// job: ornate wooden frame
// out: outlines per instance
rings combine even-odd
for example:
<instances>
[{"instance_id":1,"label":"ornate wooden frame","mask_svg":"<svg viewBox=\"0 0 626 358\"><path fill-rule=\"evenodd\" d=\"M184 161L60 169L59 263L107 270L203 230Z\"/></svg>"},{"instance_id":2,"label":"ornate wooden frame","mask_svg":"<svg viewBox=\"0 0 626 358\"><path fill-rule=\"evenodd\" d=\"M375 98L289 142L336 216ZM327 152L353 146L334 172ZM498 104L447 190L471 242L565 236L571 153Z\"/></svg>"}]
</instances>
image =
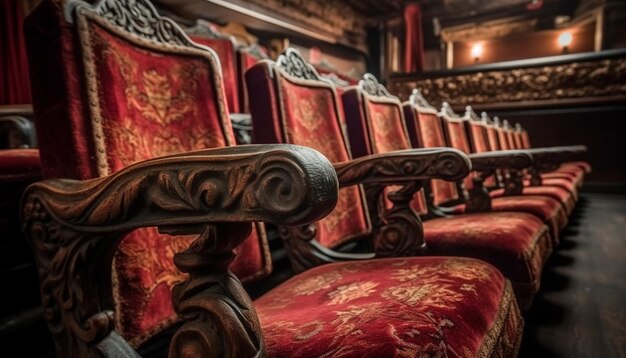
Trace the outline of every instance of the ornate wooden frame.
<instances>
[{"instance_id":1,"label":"ornate wooden frame","mask_svg":"<svg viewBox=\"0 0 626 358\"><path fill-rule=\"evenodd\" d=\"M425 249L420 218L408 207L414 193L420 189L422 180L433 177L448 180L455 180L466 175L469 170L467 158L460 152L453 149L417 149L364 157L344 163L335 163L341 187L360 184L365 185L365 196L362 203L378 202L386 185L399 185L403 188L388 195L394 206L384 213L379 213L378 208L369 206L367 211L374 227L374 231L368 234L372 239L373 252L364 254L346 253L325 248L315 240L316 231L314 226L287 229L281 228L280 235L288 249L292 266L298 271L323 263L345 260L357 260L375 257L406 256L422 252ZM299 85L327 88L334 92L333 84L323 79L294 49L288 49L279 58L276 64L265 62L271 77L276 81L281 77ZM335 95L335 110L339 119L341 114ZM280 115L285 117L285 109L280 106ZM347 139L347 134L341 125L343 137ZM287 132L283 122L283 135Z\"/></svg>"},{"instance_id":2,"label":"ornate wooden frame","mask_svg":"<svg viewBox=\"0 0 626 358\"><path fill-rule=\"evenodd\" d=\"M194 43L175 22L168 18L159 16L152 4L145 0L134 0L123 2L111 0L102 0L96 5L92 7L81 1L69 0L66 6L66 15L69 22L76 21L78 29L78 36L83 55L83 64L85 69L89 111L93 130L98 174L103 176L111 173L105 153L107 153L102 124L103 120L98 88L96 66L89 34L89 22L93 22L110 32L140 47L145 47L152 50L172 54L187 54L206 59L212 70L213 75L210 79L215 88L221 89L222 77L219 60L213 50L205 46ZM224 105L226 102L223 91L219 90L215 92L222 131L226 134L231 125L228 119L228 111ZM236 145L231 140L230 136L224 135L228 145Z\"/></svg>"},{"instance_id":3,"label":"ornate wooden frame","mask_svg":"<svg viewBox=\"0 0 626 358\"><path fill-rule=\"evenodd\" d=\"M190 352L202 356L255 356L263 353L264 347L258 321L250 300L237 278L227 269L234 256L232 250L247 237L251 226L240 223L262 221L291 225L301 225L320 218L332 210L337 198L337 180L335 170L325 157L312 149L288 145L255 145L223 148L179 154L138 163L107 177L84 181L57 179L36 183L26 190L22 204L22 220L25 231L32 245L39 270L45 315L56 343L58 356L137 356L131 348L114 330L112 304L110 297L110 275L113 253L124 234L139 227L156 226L160 231L172 234L199 234L198 239L185 251L175 256L174 262L181 271L189 273L189 278L174 288L173 295L175 310L186 322L173 338L170 348L170 356L181 356Z\"/></svg>"}]
</instances>

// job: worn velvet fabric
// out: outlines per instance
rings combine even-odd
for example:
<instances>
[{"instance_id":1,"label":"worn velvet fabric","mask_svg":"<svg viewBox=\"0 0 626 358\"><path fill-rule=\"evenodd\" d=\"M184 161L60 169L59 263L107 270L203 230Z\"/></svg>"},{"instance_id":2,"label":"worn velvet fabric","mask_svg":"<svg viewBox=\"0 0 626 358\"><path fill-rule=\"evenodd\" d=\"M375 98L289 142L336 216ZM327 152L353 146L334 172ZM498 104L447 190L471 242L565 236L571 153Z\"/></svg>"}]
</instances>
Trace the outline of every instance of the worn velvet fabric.
<instances>
[{"instance_id":1,"label":"worn velvet fabric","mask_svg":"<svg viewBox=\"0 0 626 358\"><path fill-rule=\"evenodd\" d=\"M448 136L448 140L451 147L458 149L467 154L471 153L471 149L470 145L464 126L463 122L459 120L453 120L447 119L443 116L443 122L447 132ZM465 178L463 182L467 189L473 188L472 173Z\"/></svg>"},{"instance_id":2,"label":"worn velvet fabric","mask_svg":"<svg viewBox=\"0 0 626 358\"><path fill-rule=\"evenodd\" d=\"M237 113L240 111L239 90L238 85L239 87L237 72L237 62L234 42L229 38L208 38L200 36L190 36L193 41L211 48L217 55L220 61L222 76L226 98L228 105L228 109L230 113Z\"/></svg>"},{"instance_id":3,"label":"worn velvet fabric","mask_svg":"<svg viewBox=\"0 0 626 358\"><path fill-rule=\"evenodd\" d=\"M532 214L517 212L491 212L487 213L466 214L453 217L438 218L425 221L423 225L428 255L466 256L483 260L495 266L512 282L518 302L522 308L529 308L534 296L538 290L543 266L552 251L552 244L549 231L542 221Z\"/></svg>"},{"instance_id":4,"label":"worn velvet fabric","mask_svg":"<svg viewBox=\"0 0 626 358\"><path fill-rule=\"evenodd\" d=\"M568 216L572 212L576 204L576 201L570 192L560 187L540 186L525 186L523 189L523 195L544 196L549 197L555 199L560 202L563 206ZM504 197L504 189L497 189L490 192L490 196L493 198Z\"/></svg>"},{"instance_id":5,"label":"worn velvet fabric","mask_svg":"<svg viewBox=\"0 0 626 358\"><path fill-rule=\"evenodd\" d=\"M250 96L250 108L253 122L255 143L287 143L303 145L316 149L334 163L351 160L350 152L337 99L334 87L326 82L305 81L292 77L268 62L261 62L246 72L246 81L249 89L254 88L254 96ZM338 201L335 209L326 217L316 223L317 231L316 239L324 246L333 248L357 237L368 234L371 230L360 185L339 189Z\"/></svg>"},{"instance_id":6,"label":"worn velvet fabric","mask_svg":"<svg viewBox=\"0 0 626 358\"><path fill-rule=\"evenodd\" d=\"M215 69L206 57L174 54L175 50L161 51L124 39L87 19L82 39L77 38L78 31L66 21L61 1L45 1L28 19L26 29L33 83L35 116L44 176L83 179L98 177L99 173L114 172L138 161L172 153L235 144L232 129L224 126L223 113L216 106L216 98L224 98L222 85L214 86L211 81ZM175 319L171 299L171 287L185 277L173 267L172 256L181 249L187 247L192 237L172 237L158 234L154 228L136 230L123 239L115 255L112 276L113 301L116 319L116 330L135 347ZM265 240L255 229L248 240L242 245L232 269L244 282L264 275L271 269ZM94 73L91 77L96 85L93 98L87 97L86 66L92 66Z\"/></svg>"},{"instance_id":7,"label":"worn velvet fabric","mask_svg":"<svg viewBox=\"0 0 626 358\"><path fill-rule=\"evenodd\" d=\"M427 113L419 112L410 105L404 107L405 119L409 137L414 148L446 147L446 144L440 119L435 113ZM433 195L433 205L440 205L447 202L458 200L459 196L455 183L436 179L432 179L430 184Z\"/></svg>"},{"instance_id":8,"label":"worn velvet fabric","mask_svg":"<svg viewBox=\"0 0 626 358\"><path fill-rule=\"evenodd\" d=\"M551 193L559 192L564 192L567 194L567 198L563 203L571 201L576 202L578 201L578 188L575 181L557 177L555 178L548 178L542 179L541 187L545 187L547 191ZM524 180L524 191L531 186L530 184L530 180ZM560 199L563 197L551 194L550 196Z\"/></svg>"},{"instance_id":9,"label":"worn velvet fabric","mask_svg":"<svg viewBox=\"0 0 626 358\"><path fill-rule=\"evenodd\" d=\"M0 151L0 182L17 181L32 178L41 178L41 165L39 153L39 150L35 149L5 149Z\"/></svg>"},{"instance_id":10,"label":"worn velvet fabric","mask_svg":"<svg viewBox=\"0 0 626 358\"><path fill-rule=\"evenodd\" d=\"M557 200L544 196L526 195L520 196L506 196L492 199L492 210L498 212L504 211L509 212L523 212L535 215L540 219L548 226L554 247L558 245L559 232L567 225L567 215L562 205ZM453 211L458 214L465 212L465 204L454 206Z\"/></svg>"},{"instance_id":11,"label":"worn velvet fabric","mask_svg":"<svg viewBox=\"0 0 626 358\"><path fill-rule=\"evenodd\" d=\"M564 164L562 167L566 168L571 166L572 167L576 167L581 169L584 170L585 173L588 174L592 172L592 167L590 163L582 161L578 161L576 162L572 162Z\"/></svg>"},{"instance_id":12,"label":"worn velvet fabric","mask_svg":"<svg viewBox=\"0 0 626 358\"><path fill-rule=\"evenodd\" d=\"M9 0L0 0L0 105L25 104L31 103L31 89L29 79L26 50L22 28L24 19L24 5L21 1Z\"/></svg>"},{"instance_id":13,"label":"worn velvet fabric","mask_svg":"<svg viewBox=\"0 0 626 358\"><path fill-rule=\"evenodd\" d=\"M370 141L370 146L372 150L372 154L385 153L400 150L410 149L411 146L409 142L408 135L404 122L401 107L393 103L385 102L377 102L368 98L363 98L366 122L369 127L368 134ZM420 191L414 198L410 205L418 213L427 213L423 191ZM396 187L387 188L387 192L394 190Z\"/></svg>"},{"instance_id":14,"label":"worn velvet fabric","mask_svg":"<svg viewBox=\"0 0 626 358\"><path fill-rule=\"evenodd\" d=\"M516 356L521 337L523 322L509 283L496 268L486 263L468 258L421 257L417 258L399 258L323 265L300 274L255 301L269 357L511 357Z\"/></svg>"}]
</instances>

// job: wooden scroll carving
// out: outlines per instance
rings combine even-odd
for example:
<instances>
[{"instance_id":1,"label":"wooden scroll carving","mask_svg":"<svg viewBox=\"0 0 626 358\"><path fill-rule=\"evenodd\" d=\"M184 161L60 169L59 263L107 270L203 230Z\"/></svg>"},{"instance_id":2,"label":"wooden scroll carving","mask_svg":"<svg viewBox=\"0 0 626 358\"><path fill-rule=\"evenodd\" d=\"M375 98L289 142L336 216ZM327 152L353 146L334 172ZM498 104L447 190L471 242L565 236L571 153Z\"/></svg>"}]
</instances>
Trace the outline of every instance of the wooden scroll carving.
<instances>
[{"instance_id":1,"label":"wooden scroll carving","mask_svg":"<svg viewBox=\"0 0 626 358\"><path fill-rule=\"evenodd\" d=\"M179 269L190 274L188 280L176 287L173 295L175 309L186 322L171 343L170 356L193 355L223 357L260 356L264 354L263 340L256 315L249 298L236 277L227 269L234 256L232 250L247 237L251 221L263 221L291 225L302 225L322 217L331 211L337 200L337 179L334 169L324 156L308 148L286 145L259 145L234 147L186 153L152 160L134 165L110 176L86 181L50 180L31 185L25 193L22 205L22 220L24 229L32 245L39 273L45 316L57 347L57 355L65 357L76 357L110 355L119 356L136 356L132 349L114 330L114 317L110 296L110 276L113 253L123 235L138 227L157 226L159 230L173 234L199 234L198 239L185 251L174 258Z\"/></svg>"},{"instance_id":2,"label":"wooden scroll carving","mask_svg":"<svg viewBox=\"0 0 626 358\"><path fill-rule=\"evenodd\" d=\"M402 185L401 189L387 194L393 204L392 208L381 213L374 212L372 218L375 223L378 217L383 227L376 228L376 236L374 240L374 250L377 257L411 256L421 253L425 248L421 221L418 215L410 209L409 204L414 195L421 187L421 180L434 178L448 180L457 180L467 175L469 171L469 163L465 155L454 149L413 149L374 155L364 157L345 163L335 165L341 187L360 183L365 184L369 203L380 202L379 197L385 185Z\"/></svg>"}]
</instances>

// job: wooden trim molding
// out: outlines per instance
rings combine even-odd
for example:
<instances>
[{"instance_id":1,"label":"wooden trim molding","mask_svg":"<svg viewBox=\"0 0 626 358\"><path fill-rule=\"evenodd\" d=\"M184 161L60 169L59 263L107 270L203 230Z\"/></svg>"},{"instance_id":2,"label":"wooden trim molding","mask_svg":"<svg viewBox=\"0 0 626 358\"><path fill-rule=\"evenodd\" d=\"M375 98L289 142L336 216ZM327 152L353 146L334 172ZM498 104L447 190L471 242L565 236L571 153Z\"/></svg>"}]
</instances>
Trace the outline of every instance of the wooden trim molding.
<instances>
[{"instance_id":1,"label":"wooden trim molding","mask_svg":"<svg viewBox=\"0 0 626 358\"><path fill-rule=\"evenodd\" d=\"M461 108L468 104L483 108L506 108L570 103L617 102L626 101L626 51L621 51L610 56L577 56L567 62L557 61L550 63L543 61L524 66L520 61L515 61L516 66L479 66L461 71L440 71L429 73L401 75L395 75L390 78L388 87L390 91L403 99L408 99L413 89L417 88L430 103L448 102L455 108Z\"/></svg>"}]
</instances>

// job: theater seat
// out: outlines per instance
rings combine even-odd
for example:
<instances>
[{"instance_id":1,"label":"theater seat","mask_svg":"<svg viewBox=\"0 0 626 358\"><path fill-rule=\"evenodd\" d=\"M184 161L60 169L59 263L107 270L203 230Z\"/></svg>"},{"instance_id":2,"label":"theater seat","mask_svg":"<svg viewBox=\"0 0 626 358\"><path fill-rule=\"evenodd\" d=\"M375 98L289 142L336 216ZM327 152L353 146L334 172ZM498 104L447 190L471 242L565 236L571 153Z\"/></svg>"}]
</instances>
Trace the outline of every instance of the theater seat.
<instances>
[{"instance_id":1,"label":"theater seat","mask_svg":"<svg viewBox=\"0 0 626 358\"><path fill-rule=\"evenodd\" d=\"M494 125L485 113L479 118L473 110L471 106L467 106L465 114L462 118L468 134L471 151L475 153L481 153L493 150L500 150L499 138L497 130ZM520 193L524 195L541 196L546 196L555 199L561 203L566 211L568 216L576 205L576 198L571 191L561 187L549 186L530 186L529 180L525 180L521 183L524 186ZM504 188L498 188L498 184L503 182L502 175L499 175L499 182L494 175L484 182L486 186L490 191L489 195L493 198L498 198L507 195ZM522 137L515 137L520 143ZM516 144L515 149L523 149Z\"/></svg>"},{"instance_id":2,"label":"theater seat","mask_svg":"<svg viewBox=\"0 0 626 358\"><path fill-rule=\"evenodd\" d=\"M464 256L478 258L494 265L512 282L518 302L523 309L530 307L533 297L538 290L543 266L552 251L550 233L542 221L530 214L512 211L506 212L494 212L443 217L425 220L423 224L427 255L443 255ZM347 89L342 96L352 151L355 156L399 150L410 148L410 139L407 131L401 103L397 97L393 96L370 74L366 74L357 86ZM438 199L443 193L460 198L453 183L439 181L432 183L432 188L438 192ZM421 210L425 217L436 216L425 208Z\"/></svg>"},{"instance_id":3,"label":"theater seat","mask_svg":"<svg viewBox=\"0 0 626 358\"><path fill-rule=\"evenodd\" d=\"M56 344L58 357L110 356L137 357L136 349L143 348L170 326L176 329L173 337L165 337L171 356L199 356L240 357L289 355L289 348L264 342L291 330L289 326L272 324L275 317L260 316L240 280L258 280L269 272L262 231L253 232L254 222L268 222L308 240L321 225L314 222L330 213L338 201L338 187L356 187L363 183L383 186L388 181L407 186L425 177L418 171L402 176L379 170L381 158L333 164L312 148L290 145L235 146L217 60L213 52L191 41L173 21L159 16L148 1L103 0L94 5L56 0L44 0L27 19L26 30L31 76L33 80L34 108L43 169L49 179L28 187L22 202L22 221L36 259L47 322ZM474 355L484 352L514 356L520 341L521 319L509 285L487 263L466 261L459 264L471 271L451 287L442 285L452 279L437 264L454 263L454 259L438 258L428 263L436 265L434 280L413 276L410 281L394 282L384 272L371 272L378 267L389 269L387 262L361 261L353 271L342 265L328 265L303 275L317 282L339 275L348 282L364 282L365 273L386 289L429 288L435 303L429 307L450 306L450 311L437 311L445 325L454 324L459 335L473 339L448 341L448 349ZM385 156L385 163L412 163L444 180L467 174L467 157L454 149L415 151ZM299 302L300 313L317 311L332 317L337 307L331 297L327 302ZM398 355L406 351L393 334L380 343ZM274 299L293 300L287 286L278 286L270 293ZM381 320L390 321L398 313L394 307L378 311ZM426 347L442 343L437 337L421 336ZM405 258L404 269L420 265L419 259ZM355 222L344 217L335 226L348 227ZM473 319L478 301L485 319ZM375 330L377 321L360 326L363 331ZM355 356L368 355L371 347L361 347ZM418 317L421 306L404 306ZM439 170L446 163L455 165L455 170ZM328 241L344 240L329 234ZM402 235L399 243L412 243Z\"/></svg>"},{"instance_id":4,"label":"theater seat","mask_svg":"<svg viewBox=\"0 0 626 358\"><path fill-rule=\"evenodd\" d=\"M490 208L495 211L513 211L524 212L535 215L545 223L550 229L554 248L558 245L560 232L567 224L568 217L565 205L556 198L531 194L525 195L521 189L520 195L511 194L508 196L496 197L490 200ZM470 139L466 130L467 120L453 112L449 105L444 103L439 115L441 122L435 120L424 122L424 118L429 115L421 110L419 105L413 105L413 118L428 124L433 126L432 130L436 130L436 125L440 122L446 132L447 144L466 153L471 153ZM478 209L471 207L466 204L454 205L451 210L455 213L468 212L482 209L478 205ZM464 185L471 192L474 185L473 180L465 179ZM509 169L509 173L504 174L510 178L515 178L520 170L513 171ZM501 148L497 148L493 153L497 153ZM472 203L471 194L469 202ZM428 134L427 131L420 135Z\"/></svg>"},{"instance_id":5,"label":"theater seat","mask_svg":"<svg viewBox=\"0 0 626 358\"><path fill-rule=\"evenodd\" d=\"M251 106L255 131L255 139L260 142L278 141L310 145L317 148L329 158L347 157L351 154L343 152L342 147L348 146L355 157L364 158L374 155L390 154L409 149L408 139L397 134L403 131L394 131L403 125L401 121L393 121L391 113L401 115L400 102L396 99L395 107L386 106L394 99L382 96L374 103L360 97L361 87L370 86L369 82L361 81L358 88L348 88L342 98L355 95L352 101L342 101L347 111L351 109L365 115L356 120L363 121L385 116L388 125L383 133L371 132L365 135L376 138L375 144L379 146L377 151L367 149L367 143L348 125L348 136L355 141L347 141L342 129L345 127L333 84L321 78L295 50L288 49L277 63L267 61L251 69L247 74L249 88L264 88L268 96L263 100L256 94L257 102ZM511 254L516 260L505 263L521 269L532 271L525 278L524 285L529 285L529 281L537 288L536 278L540 276L542 266L551 251L549 234L540 222L539 231L526 238L529 244L526 248L540 258L541 265L534 267L523 261L528 258L519 252ZM384 207L393 211L393 204L390 199L399 188L386 191L387 197L380 206L377 196L368 196L367 204L369 208ZM321 242L326 246L335 250L341 250L342 245L335 242ZM485 242L473 237L465 239L481 247ZM418 195L411 203L413 208L421 211ZM379 219L374 215L370 215L374 223L387 221L384 217ZM532 301L533 293L522 299L525 305ZM425 234L426 254L429 253L429 237ZM279 111L271 109L274 102L279 104ZM346 257L354 251L340 251ZM489 253L481 256L489 262ZM531 239L540 241L541 244L530 243ZM294 258L294 266L299 267L300 263ZM368 112L368 105L377 108ZM484 221L484 226L486 230L488 222ZM319 115L326 119L321 121ZM449 253L455 255L459 251ZM491 244L498 245L493 240Z\"/></svg>"},{"instance_id":6,"label":"theater seat","mask_svg":"<svg viewBox=\"0 0 626 358\"><path fill-rule=\"evenodd\" d=\"M294 277L282 285L280 290L270 292L255 302L269 352L281 352L273 357L389 357L396 356L427 357L464 355L474 357L510 357L516 355L518 340L524 323L509 289L509 282L492 266L476 260L464 258L421 257L408 259L396 258L362 262L348 262L324 265L307 271ZM416 280L421 282L420 286L413 285ZM463 309L458 308L462 301Z\"/></svg>"}]
</instances>

